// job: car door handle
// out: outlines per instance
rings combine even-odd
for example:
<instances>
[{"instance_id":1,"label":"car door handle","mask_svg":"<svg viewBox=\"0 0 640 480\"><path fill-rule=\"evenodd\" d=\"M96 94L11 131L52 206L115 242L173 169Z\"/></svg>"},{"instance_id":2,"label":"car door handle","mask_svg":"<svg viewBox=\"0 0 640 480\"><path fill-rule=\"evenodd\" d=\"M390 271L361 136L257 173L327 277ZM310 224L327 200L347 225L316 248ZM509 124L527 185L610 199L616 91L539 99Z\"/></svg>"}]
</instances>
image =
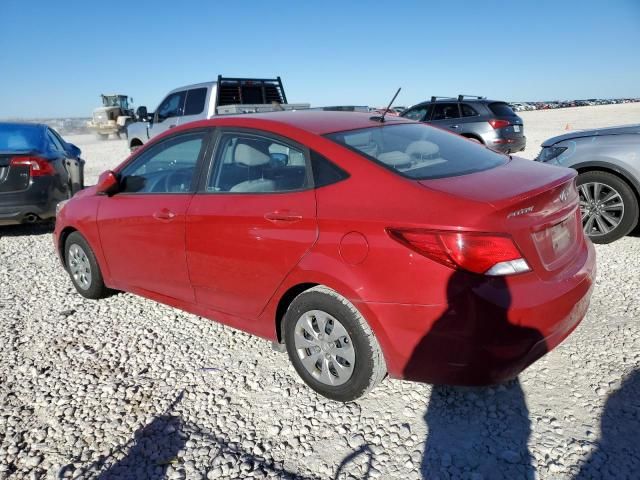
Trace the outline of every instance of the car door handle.
<instances>
[{"instance_id":1,"label":"car door handle","mask_svg":"<svg viewBox=\"0 0 640 480\"><path fill-rule=\"evenodd\" d=\"M456 129L460 127L459 125L450 125L449 128Z\"/></svg>"},{"instance_id":2,"label":"car door handle","mask_svg":"<svg viewBox=\"0 0 640 480\"><path fill-rule=\"evenodd\" d=\"M172 124L167 127L170 129L176 127L176 124Z\"/></svg>"},{"instance_id":3,"label":"car door handle","mask_svg":"<svg viewBox=\"0 0 640 480\"><path fill-rule=\"evenodd\" d=\"M176 215L175 213L165 208L163 208L153 214L153 218L154 218L161 221L171 221Z\"/></svg>"},{"instance_id":4,"label":"car door handle","mask_svg":"<svg viewBox=\"0 0 640 480\"><path fill-rule=\"evenodd\" d=\"M266 213L264 216L265 219L274 223L293 223L302 220L302 215L286 210L281 211L277 211Z\"/></svg>"}]
</instances>

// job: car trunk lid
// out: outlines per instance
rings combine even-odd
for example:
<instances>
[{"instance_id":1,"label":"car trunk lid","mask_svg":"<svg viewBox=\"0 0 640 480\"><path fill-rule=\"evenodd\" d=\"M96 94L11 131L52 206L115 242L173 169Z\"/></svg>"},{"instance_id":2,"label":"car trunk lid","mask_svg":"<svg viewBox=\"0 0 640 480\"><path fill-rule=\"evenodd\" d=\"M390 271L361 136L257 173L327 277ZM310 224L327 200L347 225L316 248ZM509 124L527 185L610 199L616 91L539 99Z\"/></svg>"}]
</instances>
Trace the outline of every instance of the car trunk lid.
<instances>
[{"instance_id":1,"label":"car trunk lid","mask_svg":"<svg viewBox=\"0 0 640 480\"><path fill-rule=\"evenodd\" d=\"M24 153L16 154L14 153L0 152L0 193L14 192L24 190L28 187L30 179L30 169L28 165L12 165L12 160L15 158L26 157L30 155L30 153Z\"/></svg>"},{"instance_id":2,"label":"car trunk lid","mask_svg":"<svg viewBox=\"0 0 640 480\"><path fill-rule=\"evenodd\" d=\"M527 160L515 158L502 166L481 172L443 179L418 181L423 186L470 200L491 205L494 211L477 223L492 232L511 234L530 266L542 277L548 278L559 273L579 251L584 242L581 226L577 192L574 182L576 174L573 170L541 164Z\"/></svg>"}]
</instances>

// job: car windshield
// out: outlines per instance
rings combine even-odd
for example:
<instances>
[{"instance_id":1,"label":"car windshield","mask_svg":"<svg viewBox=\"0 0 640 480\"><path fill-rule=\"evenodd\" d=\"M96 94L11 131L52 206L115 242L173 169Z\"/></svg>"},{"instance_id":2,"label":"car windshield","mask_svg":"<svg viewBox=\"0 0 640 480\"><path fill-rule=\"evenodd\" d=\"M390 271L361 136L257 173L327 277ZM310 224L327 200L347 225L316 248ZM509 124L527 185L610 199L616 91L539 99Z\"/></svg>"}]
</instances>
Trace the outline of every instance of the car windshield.
<instances>
[{"instance_id":1,"label":"car windshield","mask_svg":"<svg viewBox=\"0 0 640 480\"><path fill-rule=\"evenodd\" d=\"M43 129L39 125L5 124L0 124L0 151L33 151L42 149L43 139Z\"/></svg>"},{"instance_id":2,"label":"car windshield","mask_svg":"<svg viewBox=\"0 0 640 480\"><path fill-rule=\"evenodd\" d=\"M344 131L328 134L327 137L404 176L414 179L431 179L462 175L485 170L505 164L509 160L507 156L494 152L474 142L457 135L426 125L409 123L372 127L358 130Z\"/></svg>"}]
</instances>

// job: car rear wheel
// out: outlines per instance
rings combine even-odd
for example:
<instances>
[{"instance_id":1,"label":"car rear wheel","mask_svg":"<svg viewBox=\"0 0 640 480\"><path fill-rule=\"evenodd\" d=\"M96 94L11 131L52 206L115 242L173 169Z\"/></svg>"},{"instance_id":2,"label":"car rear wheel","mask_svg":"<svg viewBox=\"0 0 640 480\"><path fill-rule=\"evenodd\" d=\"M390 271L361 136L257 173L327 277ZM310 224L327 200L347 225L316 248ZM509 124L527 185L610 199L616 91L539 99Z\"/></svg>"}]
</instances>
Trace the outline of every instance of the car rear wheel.
<instances>
[{"instance_id":1,"label":"car rear wheel","mask_svg":"<svg viewBox=\"0 0 640 480\"><path fill-rule=\"evenodd\" d=\"M65 244L65 260L68 272L76 290L83 296L90 299L97 299L105 297L110 293L109 289L105 286L102 275L94 254L90 247L82 235L77 232L73 232L67 238Z\"/></svg>"},{"instance_id":2,"label":"car rear wheel","mask_svg":"<svg viewBox=\"0 0 640 480\"><path fill-rule=\"evenodd\" d=\"M319 286L305 291L293 300L284 316L284 337L289 358L300 377L313 389L320 394L330 399L345 402L352 401L364 395L382 380L386 374L386 365L379 345L372 331L358 310L346 299L327 287Z\"/></svg>"},{"instance_id":3,"label":"car rear wheel","mask_svg":"<svg viewBox=\"0 0 640 480\"><path fill-rule=\"evenodd\" d=\"M638 201L631 187L622 179L611 173L599 171L591 171L579 175L576 183L578 188L584 233L595 243L603 244L610 243L628 234L636 226L638 219Z\"/></svg>"}]
</instances>

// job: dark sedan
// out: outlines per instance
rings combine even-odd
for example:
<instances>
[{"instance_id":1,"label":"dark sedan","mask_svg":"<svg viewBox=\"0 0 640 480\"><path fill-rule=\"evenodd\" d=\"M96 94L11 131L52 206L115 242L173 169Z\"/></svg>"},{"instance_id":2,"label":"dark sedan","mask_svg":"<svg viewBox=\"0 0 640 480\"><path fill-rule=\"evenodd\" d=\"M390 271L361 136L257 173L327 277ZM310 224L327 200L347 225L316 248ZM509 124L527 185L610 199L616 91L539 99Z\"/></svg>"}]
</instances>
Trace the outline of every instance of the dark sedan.
<instances>
[{"instance_id":1,"label":"dark sedan","mask_svg":"<svg viewBox=\"0 0 640 480\"><path fill-rule=\"evenodd\" d=\"M40 124L12 123L0 122L0 225L32 223L56 217L56 204L71 197L74 193L83 188L83 167L84 161L80 158L81 152L79 148L63 140L57 132L46 125Z\"/></svg>"}]
</instances>

